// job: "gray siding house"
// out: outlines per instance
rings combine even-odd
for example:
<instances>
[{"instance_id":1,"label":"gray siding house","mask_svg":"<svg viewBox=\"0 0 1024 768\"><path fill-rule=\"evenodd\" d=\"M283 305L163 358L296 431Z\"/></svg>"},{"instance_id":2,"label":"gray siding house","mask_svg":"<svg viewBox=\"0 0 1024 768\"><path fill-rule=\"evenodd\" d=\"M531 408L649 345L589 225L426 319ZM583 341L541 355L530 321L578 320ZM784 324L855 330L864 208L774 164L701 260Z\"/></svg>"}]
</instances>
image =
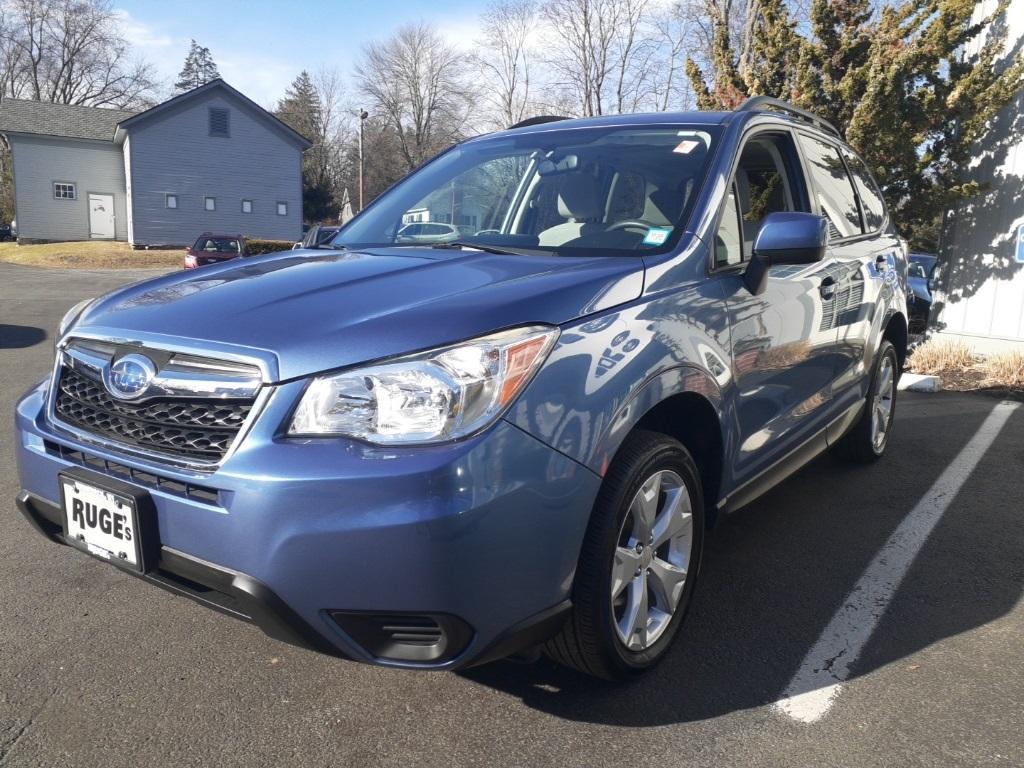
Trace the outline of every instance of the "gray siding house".
<instances>
[{"instance_id":1,"label":"gray siding house","mask_svg":"<svg viewBox=\"0 0 1024 768\"><path fill-rule=\"evenodd\" d=\"M292 241L302 237L302 155L311 142L219 79L139 113L11 99L0 101L0 128L12 150L18 242L102 239L126 241L135 246L189 245L204 231Z\"/></svg>"}]
</instances>

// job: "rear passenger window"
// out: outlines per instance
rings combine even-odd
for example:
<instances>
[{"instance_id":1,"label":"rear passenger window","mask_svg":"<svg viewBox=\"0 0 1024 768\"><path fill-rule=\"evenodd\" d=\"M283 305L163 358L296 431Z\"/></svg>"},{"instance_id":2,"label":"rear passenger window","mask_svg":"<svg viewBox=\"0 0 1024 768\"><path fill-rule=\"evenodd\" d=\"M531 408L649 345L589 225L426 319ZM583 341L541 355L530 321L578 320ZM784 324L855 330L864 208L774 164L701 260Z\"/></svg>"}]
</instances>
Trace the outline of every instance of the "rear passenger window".
<instances>
[{"instance_id":1,"label":"rear passenger window","mask_svg":"<svg viewBox=\"0 0 1024 768\"><path fill-rule=\"evenodd\" d=\"M809 166L809 170L815 189L815 207L829 222L830 236L834 239L842 239L862 234L859 210L853 184L837 149L833 146L818 139L801 134L800 139Z\"/></svg>"},{"instance_id":2,"label":"rear passenger window","mask_svg":"<svg viewBox=\"0 0 1024 768\"><path fill-rule=\"evenodd\" d=\"M869 172L865 163L858 157L848 152L843 152L854 179L861 202L867 230L872 232L880 229L885 219L885 210L883 198Z\"/></svg>"}]
</instances>

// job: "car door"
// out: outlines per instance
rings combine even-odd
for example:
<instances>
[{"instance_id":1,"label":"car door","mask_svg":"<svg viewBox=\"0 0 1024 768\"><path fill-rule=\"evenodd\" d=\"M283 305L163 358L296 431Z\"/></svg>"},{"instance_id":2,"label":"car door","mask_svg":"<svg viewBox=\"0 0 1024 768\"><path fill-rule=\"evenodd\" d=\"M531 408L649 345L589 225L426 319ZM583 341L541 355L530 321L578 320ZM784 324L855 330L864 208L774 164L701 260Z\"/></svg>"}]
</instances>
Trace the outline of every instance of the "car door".
<instances>
[{"instance_id":1,"label":"car door","mask_svg":"<svg viewBox=\"0 0 1024 768\"><path fill-rule=\"evenodd\" d=\"M833 396L838 413L863 399L874 353L871 341L881 334L877 327L882 319L878 309L885 307L887 286L896 276L898 241L893 235L883 233L884 209L880 194L862 162L838 143L802 131L798 137L814 192L815 211L829 219L830 250L836 264L836 292L827 314L836 331L836 368Z\"/></svg>"},{"instance_id":2,"label":"car door","mask_svg":"<svg viewBox=\"0 0 1024 768\"><path fill-rule=\"evenodd\" d=\"M754 241L764 216L779 211L810 211L808 188L792 132L780 129L755 134L746 139L732 180L715 243L715 269L724 291L731 332L735 419L739 437L735 448L733 486L738 486L756 476L824 429L830 410L831 386L835 371L835 328L826 321L835 288L835 263L831 258L809 265L777 265L769 267L765 292L754 296L744 285L743 272L752 254Z\"/></svg>"}]
</instances>

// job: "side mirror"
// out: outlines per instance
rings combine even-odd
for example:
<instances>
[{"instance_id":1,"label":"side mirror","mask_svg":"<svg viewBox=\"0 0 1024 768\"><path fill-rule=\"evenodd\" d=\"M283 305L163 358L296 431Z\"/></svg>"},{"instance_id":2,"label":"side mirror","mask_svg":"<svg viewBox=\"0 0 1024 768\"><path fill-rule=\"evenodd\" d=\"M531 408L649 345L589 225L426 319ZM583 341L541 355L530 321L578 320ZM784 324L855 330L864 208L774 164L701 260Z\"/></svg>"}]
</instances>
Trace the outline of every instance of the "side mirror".
<instances>
[{"instance_id":1,"label":"side mirror","mask_svg":"<svg viewBox=\"0 0 1024 768\"><path fill-rule=\"evenodd\" d=\"M828 222L823 216L801 212L775 212L764 218L754 244L753 256L744 274L744 282L751 294L758 295L764 291L769 267L773 265L799 265L816 263L824 258L828 245Z\"/></svg>"}]
</instances>

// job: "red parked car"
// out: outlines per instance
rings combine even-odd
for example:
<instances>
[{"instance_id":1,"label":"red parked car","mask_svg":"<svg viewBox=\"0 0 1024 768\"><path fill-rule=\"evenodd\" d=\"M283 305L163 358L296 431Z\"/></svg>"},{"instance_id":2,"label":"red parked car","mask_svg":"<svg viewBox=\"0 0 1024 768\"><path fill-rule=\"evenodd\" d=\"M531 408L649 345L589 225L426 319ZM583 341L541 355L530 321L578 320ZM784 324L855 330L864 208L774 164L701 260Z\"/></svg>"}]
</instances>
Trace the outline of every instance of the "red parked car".
<instances>
[{"instance_id":1,"label":"red parked car","mask_svg":"<svg viewBox=\"0 0 1024 768\"><path fill-rule=\"evenodd\" d=\"M184 269L190 269L211 264L219 263L232 259L248 255L246 240L243 236L203 233L187 251L184 262Z\"/></svg>"}]
</instances>

